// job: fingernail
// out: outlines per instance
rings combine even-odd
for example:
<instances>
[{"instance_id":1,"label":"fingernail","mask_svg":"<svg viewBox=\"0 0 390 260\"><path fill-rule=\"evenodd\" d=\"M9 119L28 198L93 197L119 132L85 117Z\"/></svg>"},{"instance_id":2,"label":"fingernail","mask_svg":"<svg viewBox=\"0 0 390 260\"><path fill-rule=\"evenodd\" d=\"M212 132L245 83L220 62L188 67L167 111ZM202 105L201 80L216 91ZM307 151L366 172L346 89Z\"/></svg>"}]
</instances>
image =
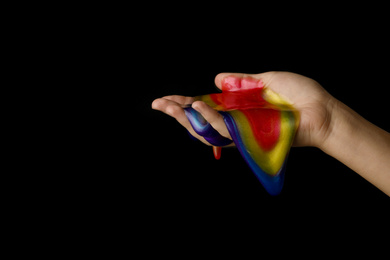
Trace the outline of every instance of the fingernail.
<instances>
[{"instance_id":1,"label":"fingernail","mask_svg":"<svg viewBox=\"0 0 390 260\"><path fill-rule=\"evenodd\" d=\"M197 104L199 103L195 103L195 102L191 105L192 107L193 108L197 111L201 113L202 111L201 107Z\"/></svg>"}]
</instances>

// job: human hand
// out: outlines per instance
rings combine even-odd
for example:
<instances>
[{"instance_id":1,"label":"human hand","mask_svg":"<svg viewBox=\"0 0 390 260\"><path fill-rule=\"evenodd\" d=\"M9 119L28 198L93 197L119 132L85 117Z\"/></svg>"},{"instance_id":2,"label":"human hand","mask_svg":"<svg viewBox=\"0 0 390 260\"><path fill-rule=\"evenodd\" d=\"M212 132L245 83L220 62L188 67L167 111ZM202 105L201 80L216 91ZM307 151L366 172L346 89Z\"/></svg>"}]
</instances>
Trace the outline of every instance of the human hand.
<instances>
[{"instance_id":1,"label":"human hand","mask_svg":"<svg viewBox=\"0 0 390 260\"><path fill-rule=\"evenodd\" d=\"M297 74L286 72L267 72L258 74L224 73L218 74L215 79L215 83L218 88L222 90L223 81L227 76L234 76L240 78L250 77L262 81L265 87L276 93L282 98L293 106L300 114L300 124L295 137L294 146L313 146L320 147L327 137L331 112L335 99L329 94L315 81L311 79ZM194 109L202 114L202 115L223 137L231 138L221 115L202 101L194 101L193 97L176 96L168 96L155 100L152 104L152 108L163 112L173 117L182 125L194 136L206 144L210 145L204 138L196 134L193 130L186 116L182 107L187 104L191 104Z\"/></svg>"},{"instance_id":2,"label":"human hand","mask_svg":"<svg viewBox=\"0 0 390 260\"><path fill-rule=\"evenodd\" d=\"M222 73L217 75L215 79L216 85L220 90L230 75L240 78L238 84L243 83L250 77L262 83L260 87L264 87L276 94L300 113L300 120L293 146L313 146L317 147L346 165L390 196L390 181L389 174L390 164L388 157L390 150L390 133L370 123L344 104L333 97L314 80L297 74L286 72L267 72L258 74ZM183 110L183 106L189 104L197 111L223 136L232 139L224 122L222 115L201 101L194 101L193 97L175 96L169 96L154 100L152 108L163 112L175 118L194 136L206 144L210 145L205 139L195 133Z\"/></svg>"}]
</instances>

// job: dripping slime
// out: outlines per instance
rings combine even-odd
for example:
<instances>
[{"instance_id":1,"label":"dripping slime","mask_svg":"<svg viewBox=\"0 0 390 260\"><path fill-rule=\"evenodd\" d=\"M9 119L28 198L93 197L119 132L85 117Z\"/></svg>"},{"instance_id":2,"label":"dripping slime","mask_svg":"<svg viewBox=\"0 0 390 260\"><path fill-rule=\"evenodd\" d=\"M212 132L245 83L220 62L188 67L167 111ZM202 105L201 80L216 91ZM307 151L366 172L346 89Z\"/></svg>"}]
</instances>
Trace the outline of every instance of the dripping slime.
<instances>
[{"instance_id":1,"label":"dripping slime","mask_svg":"<svg viewBox=\"0 0 390 260\"><path fill-rule=\"evenodd\" d=\"M195 97L195 101L199 100L204 102L221 114L232 139L244 159L255 175L270 195L276 195L280 193L283 186L287 157L294 139L295 134L299 124L299 114L291 105L265 86L262 81L251 77L246 77L242 78L234 76L228 76L222 80L222 93L204 95ZM221 158L221 148L233 142L231 140L220 135L197 111L190 107L186 107L184 110L187 117L196 133L204 137L213 147L213 152L216 159Z\"/></svg>"}]
</instances>

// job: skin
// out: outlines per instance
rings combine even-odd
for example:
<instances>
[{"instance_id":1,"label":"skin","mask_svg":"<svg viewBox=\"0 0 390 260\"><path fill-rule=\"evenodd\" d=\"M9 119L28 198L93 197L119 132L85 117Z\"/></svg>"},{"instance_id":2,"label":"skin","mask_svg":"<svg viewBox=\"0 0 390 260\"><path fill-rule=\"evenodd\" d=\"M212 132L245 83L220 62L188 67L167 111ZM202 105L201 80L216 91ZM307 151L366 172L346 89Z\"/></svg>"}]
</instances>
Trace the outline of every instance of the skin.
<instances>
[{"instance_id":1,"label":"skin","mask_svg":"<svg viewBox=\"0 0 390 260\"><path fill-rule=\"evenodd\" d=\"M277 93L300 112L300 123L293 146L314 146L340 161L377 187L390 197L390 134L369 122L344 104L332 96L318 83L314 80L297 74L286 72L268 72L258 74L224 73L218 74L215 79L215 83L218 88L222 88L222 80L226 77L232 75L243 77L249 76L263 81L266 87ZM182 108L183 105L192 103L192 107L203 115L206 120L224 137L231 138L221 115L203 102L199 101L194 102L192 97L174 95L153 100L152 108L163 112L173 117L193 135L209 146L208 142L194 132Z\"/></svg>"}]
</instances>

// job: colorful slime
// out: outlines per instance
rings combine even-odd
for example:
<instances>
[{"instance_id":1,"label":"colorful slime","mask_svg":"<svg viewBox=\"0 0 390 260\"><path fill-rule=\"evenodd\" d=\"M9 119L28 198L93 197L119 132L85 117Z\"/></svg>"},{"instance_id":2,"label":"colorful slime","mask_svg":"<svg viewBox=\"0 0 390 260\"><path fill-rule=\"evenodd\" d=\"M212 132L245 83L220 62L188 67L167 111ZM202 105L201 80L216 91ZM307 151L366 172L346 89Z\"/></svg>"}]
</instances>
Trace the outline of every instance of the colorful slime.
<instances>
[{"instance_id":1,"label":"colorful slime","mask_svg":"<svg viewBox=\"0 0 390 260\"><path fill-rule=\"evenodd\" d=\"M195 97L195 101L199 100L204 102L220 113L223 117L229 133L242 156L269 194L276 195L281 192L283 185L287 159L299 122L299 117L297 112L285 101L276 94L263 85L262 81L249 77L241 78L233 76L229 76L222 80L222 93L206 95ZM204 137L213 147L214 155L218 160L220 156L220 147L230 144L231 140L222 136L196 111L190 107L184 108L187 117L196 133Z\"/></svg>"}]
</instances>

